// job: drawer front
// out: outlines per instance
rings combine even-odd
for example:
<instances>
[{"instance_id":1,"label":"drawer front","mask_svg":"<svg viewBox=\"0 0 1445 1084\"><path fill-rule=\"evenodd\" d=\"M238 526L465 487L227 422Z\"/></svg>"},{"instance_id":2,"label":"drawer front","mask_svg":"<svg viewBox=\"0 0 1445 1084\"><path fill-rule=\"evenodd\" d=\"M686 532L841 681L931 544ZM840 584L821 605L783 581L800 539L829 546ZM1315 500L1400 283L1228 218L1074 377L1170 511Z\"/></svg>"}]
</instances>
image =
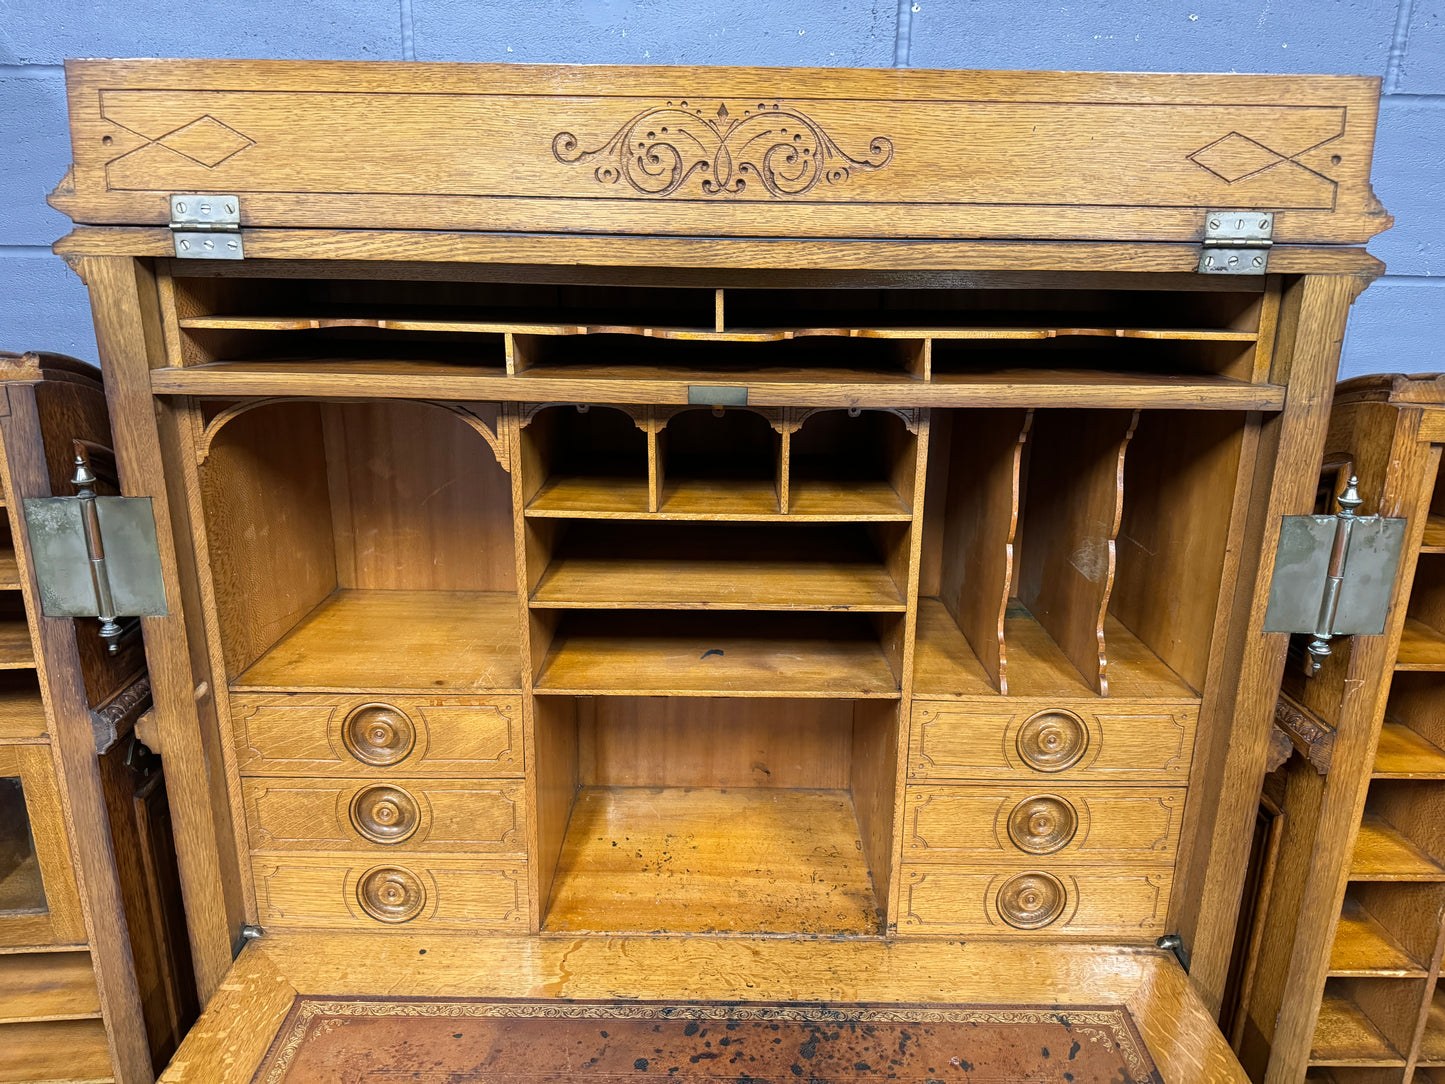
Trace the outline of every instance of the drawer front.
<instances>
[{"instance_id":1,"label":"drawer front","mask_svg":"<svg viewBox=\"0 0 1445 1084\"><path fill-rule=\"evenodd\" d=\"M230 701L240 771L247 775L334 776L377 776L397 774L452 777L521 777L524 771L520 697L427 697L308 694L234 694Z\"/></svg>"},{"instance_id":2,"label":"drawer front","mask_svg":"<svg viewBox=\"0 0 1445 1084\"><path fill-rule=\"evenodd\" d=\"M499 859L439 859L423 854L356 855L356 857L312 854L254 856L252 864L261 925L281 928L484 930L526 930L529 917L526 863Z\"/></svg>"},{"instance_id":3,"label":"drawer front","mask_svg":"<svg viewBox=\"0 0 1445 1084\"><path fill-rule=\"evenodd\" d=\"M1167 781L1177 785L1187 782L1198 716L1198 702L1150 703L1134 709L1128 701L1113 705L1101 700L1052 702L1001 701L999 705L945 702L921 702L914 704L910 739L909 778L917 780L1006 780L1012 782L1025 778L1110 782Z\"/></svg>"},{"instance_id":4,"label":"drawer front","mask_svg":"<svg viewBox=\"0 0 1445 1084\"><path fill-rule=\"evenodd\" d=\"M1164 933L1173 875L1172 867L1090 867L1085 869L1056 866L1046 860L1038 864L964 868L907 863L903 869L903 912L898 925L899 936L986 935L1048 939L1073 938L1148 943Z\"/></svg>"},{"instance_id":5,"label":"drawer front","mask_svg":"<svg viewBox=\"0 0 1445 1084\"><path fill-rule=\"evenodd\" d=\"M954 862L1029 860L1029 856L1048 856L1051 863L1159 862L1172 860L1177 850L1186 790L1181 787L1058 787L950 786L910 784L906 791L905 850L907 860Z\"/></svg>"},{"instance_id":6,"label":"drawer front","mask_svg":"<svg viewBox=\"0 0 1445 1084\"><path fill-rule=\"evenodd\" d=\"M393 848L422 853L525 853L524 785L518 780L465 781L388 778L384 781L289 778L246 779L243 783L248 831L253 851L364 851L380 855Z\"/></svg>"}]
</instances>

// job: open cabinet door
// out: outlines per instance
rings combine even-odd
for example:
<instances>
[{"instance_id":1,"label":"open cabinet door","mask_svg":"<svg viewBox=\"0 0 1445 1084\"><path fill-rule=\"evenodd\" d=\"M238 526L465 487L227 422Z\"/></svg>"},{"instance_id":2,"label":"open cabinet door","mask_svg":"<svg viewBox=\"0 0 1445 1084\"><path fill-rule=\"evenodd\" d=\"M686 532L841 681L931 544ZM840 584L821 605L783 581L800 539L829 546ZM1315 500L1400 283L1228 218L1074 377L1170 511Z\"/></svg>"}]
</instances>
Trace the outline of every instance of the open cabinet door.
<instances>
[{"instance_id":1,"label":"open cabinet door","mask_svg":"<svg viewBox=\"0 0 1445 1084\"><path fill-rule=\"evenodd\" d=\"M1339 638L1312 677L1303 651L1292 653L1276 712L1277 733L1288 756L1269 780L1285 822L1265 911L1254 929L1234 1034L1241 1060L1254 1079L1279 1084L1306 1079L1371 1082L1436 1080L1445 1062L1445 1003L1435 1000L1445 911L1445 569L1445 535L1439 531L1445 498L1437 479L1445 428L1445 383L1435 377L1377 376L1343 382L1334 401L1316 512L1332 515L1350 475L1358 479L1359 515L1395 517L1404 521L1404 541L1394 582L1383 584L1391 600L1382 634Z\"/></svg>"}]
</instances>

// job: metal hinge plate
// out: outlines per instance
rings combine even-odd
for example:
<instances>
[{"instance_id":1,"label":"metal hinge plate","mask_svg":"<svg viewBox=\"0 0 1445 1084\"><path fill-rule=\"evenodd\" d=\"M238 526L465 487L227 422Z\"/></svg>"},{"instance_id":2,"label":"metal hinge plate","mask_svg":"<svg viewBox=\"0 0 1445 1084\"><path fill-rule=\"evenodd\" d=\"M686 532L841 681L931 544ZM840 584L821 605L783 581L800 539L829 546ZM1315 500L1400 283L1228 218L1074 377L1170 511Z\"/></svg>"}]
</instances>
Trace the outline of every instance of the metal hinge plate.
<instances>
[{"instance_id":1,"label":"metal hinge plate","mask_svg":"<svg viewBox=\"0 0 1445 1084\"><path fill-rule=\"evenodd\" d=\"M104 617L92 545L88 544L84 500L78 497L25 498L24 513L43 614L49 617ZM103 547L100 558L113 602L112 615L132 617L164 615L168 613L151 498L102 496L92 498Z\"/></svg>"},{"instance_id":2,"label":"metal hinge plate","mask_svg":"<svg viewBox=\"0 0 1445 1084\"><path fill-rule=\"evenodd\" d=\"M1342 554L1341 570L1332 574L1331 562L1341 518L1335 515L1283 516L1264 628L1266 632L1308 633L1329 636L1362 634L1374 636L1383 632L1406 532L1405 518L1354 517ZM1337 592L1332 619L1321 628L1322 603L1332 589Z\"/></svg>"},{"instance_id":3,"label":"metal hinge plate","mask_svg":"<svg viewBox=\"0 0 1445 1084\"><path fill-rule=\"evenodd\" d=\"M173 234L175 257L186 259L218 259L239 260L245 258L240 229L239 197L232 195L180 194L170 196L171 210L170 228Z\"/></svg>"},{"instance_id":4,"label":"metal hinge plate","mask_svg":"<svg viewBox=\"0 0 1445 1084\"><path fill-rule=\"evenodd\" d=\"M1274 212L1212 211L1206 215L1202 250L1197 271L1204 274L1263 275L1267 272L1274 220Z\"/></svg>"}]
</instances>

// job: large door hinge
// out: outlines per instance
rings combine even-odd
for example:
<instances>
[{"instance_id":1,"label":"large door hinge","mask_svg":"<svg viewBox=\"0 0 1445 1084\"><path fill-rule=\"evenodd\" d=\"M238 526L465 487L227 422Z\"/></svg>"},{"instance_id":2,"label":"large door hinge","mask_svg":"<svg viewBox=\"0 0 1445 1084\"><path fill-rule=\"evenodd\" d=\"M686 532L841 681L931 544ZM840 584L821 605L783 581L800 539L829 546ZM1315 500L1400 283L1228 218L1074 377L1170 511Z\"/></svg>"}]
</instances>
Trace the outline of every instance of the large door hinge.
<instances>
[{"instance_id":1,"label":"large door hinge","mask_svg":"<svg viewBox=\"0 0 1445 1084\"><path fill-rule=\"evenodd\" d=\"M1383 633L1408 522L1404 518L1360 517L1354 514L1362 502L1358 494L1356 477L1350 476L1345 490L1336 498L1340 510L1333 515L1285 516L1282 521L1263 631L1301 633L1310 636L1302 662L1307 676L1318 671L1322 659L1331 653L1330 638L1343 635L1375 635Z\"/></svg>"},{"instance_id":2,"label":"large door hinge","mask_svg":"<svg viewBox=\"0 0 1445 1084\"><path fill-rule=\"evenodd\" d=\"M232 195L181 194L170 196L171 214L169 225L173 235L174 253L177 258L241 260L244 256L240 227L239 197Z\"/></svg>"},{"instance_id":3,"label":"large door hinge","mask_svg":"<svg viewBox=\"0 0 1445 1084\"><path fill-rule=\"evenodd\" d=\"M1202 250L1197 270L1203 274L1263 275L1267 272L1274 220L1274 212L1212 211L1206 214Z\"/></svg>"},{"instance_id":4,"label":"large door hinge","mask_svg":"<svg viewBox=\"0 0 1445 1084\"><path fill-rule=\"evenodd\" d=\"M151 497L97 496L87 445L75 441L75 497L25 498L24 515L43 614L48 617L98 617L101 621L100 635L113 654L129 628L118 619L164 615L168 613Z\"/></svg>"}]
</instances>

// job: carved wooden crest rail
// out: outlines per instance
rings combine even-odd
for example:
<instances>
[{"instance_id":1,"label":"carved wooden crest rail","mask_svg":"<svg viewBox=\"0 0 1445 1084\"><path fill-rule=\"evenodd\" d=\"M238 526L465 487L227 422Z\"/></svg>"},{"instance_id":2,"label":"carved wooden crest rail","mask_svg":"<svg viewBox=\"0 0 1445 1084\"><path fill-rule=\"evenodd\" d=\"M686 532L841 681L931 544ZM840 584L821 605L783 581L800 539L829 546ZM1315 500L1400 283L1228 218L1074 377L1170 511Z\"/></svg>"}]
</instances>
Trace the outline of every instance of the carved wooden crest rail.
<instances>
[{"instance_id":1,"label":"carved wooden crest rail","mask_svg":"<svg viewBox=\"0 0 1445 1084\"><path fill-rule=\"evenodd\" d=\"M1350 77L1145 75L778 69L545 68L521 66L136 60L67 64L75 166L51 202L80 223L165 224L170 193L188 191L238 194L243 227L405 228L752 236L1198 240L1209 208L1274 210L1276 243L1362 243L1390 223L1368 186L1378 80Z\"/></svg>"}]
</instances>

